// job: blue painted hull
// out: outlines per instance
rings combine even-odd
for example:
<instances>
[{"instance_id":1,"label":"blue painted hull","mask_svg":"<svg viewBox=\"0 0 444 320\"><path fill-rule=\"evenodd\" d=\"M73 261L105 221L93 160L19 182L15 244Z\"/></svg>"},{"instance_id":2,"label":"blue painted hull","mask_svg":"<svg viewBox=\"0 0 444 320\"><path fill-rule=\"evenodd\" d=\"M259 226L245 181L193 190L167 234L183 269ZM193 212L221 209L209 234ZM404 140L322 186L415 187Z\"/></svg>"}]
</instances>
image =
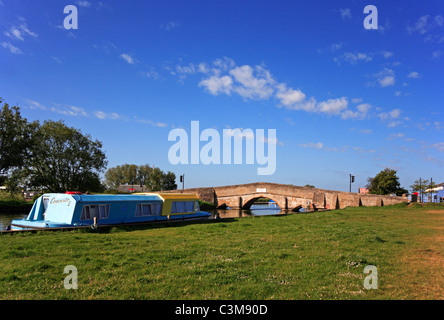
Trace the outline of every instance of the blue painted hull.
<instances>
[{"instance_id":1,"label":"blue painted hull","mask_svg":"<svg viewBox=\"0 0 444 320\"><path fill-rule=\"evenodd\" d=\"M189 212L182 214L174 214L162 215L162 209L163 203L162 198L155 195L131 195L127 196L111 195L85 195L47 194L40 197L35 203L26 219L16 219L11 222L11 230L38 230L91 227L95 224L98 226L110 226L169 221L167 220L175 221L189 219L202 219L210 217L210 213L201 211ZM194 209L198 210L198 204L195 205Z\"/></svg>"},{"instance_id":2,"label":"blue painted hull","mask_svg":"<svg viewBox=\"0 0 444 320\"><path fill-rule=\"evenodd\" d=\"M16 219L11 222L11 231L30 230L60 229L69 229L78 228L89 227L93 226L93 223L89 222L70 224L47 221L43 220L31 221L24 219ZM181 220L202 219L209 218L212 214L205 212L199 212L194 214L170 216L170 218L163 216L150 217L146 219L134 221L114 222L115 223L98 222L96 226L111 226L124 225L143 224L153 222L158 222L177 221Z\"/></svg>"}]
</instances>

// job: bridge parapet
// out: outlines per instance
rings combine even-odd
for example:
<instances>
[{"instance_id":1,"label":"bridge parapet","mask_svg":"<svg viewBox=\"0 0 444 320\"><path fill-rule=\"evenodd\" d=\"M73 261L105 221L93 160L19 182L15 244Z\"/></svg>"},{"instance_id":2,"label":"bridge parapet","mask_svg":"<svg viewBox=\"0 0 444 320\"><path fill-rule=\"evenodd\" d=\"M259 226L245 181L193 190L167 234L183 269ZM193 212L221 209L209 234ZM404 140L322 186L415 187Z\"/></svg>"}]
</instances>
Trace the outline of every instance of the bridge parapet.
<instances>
[{"instance_id":1,"label":"bridge parapet","mask_svg":"<svg viewBox=\"0 0 444 320\"><path fill-rule=\"evenodd\" d=\"M302 207L306 208L308 204L314 210L322 210L340 209L348 207L389 205L403 202L407 202L407 197L402 197L362 194L303 187L271 183L252 183L248 184L217 187L198 188L170 191L167 192L194 193L202 200L213 203L219 206L227 206L234 209L248 209L255 200L259 198L268 198L274 200L278 206L282 209L296 210Z\"/></svg>"}]
</instances>

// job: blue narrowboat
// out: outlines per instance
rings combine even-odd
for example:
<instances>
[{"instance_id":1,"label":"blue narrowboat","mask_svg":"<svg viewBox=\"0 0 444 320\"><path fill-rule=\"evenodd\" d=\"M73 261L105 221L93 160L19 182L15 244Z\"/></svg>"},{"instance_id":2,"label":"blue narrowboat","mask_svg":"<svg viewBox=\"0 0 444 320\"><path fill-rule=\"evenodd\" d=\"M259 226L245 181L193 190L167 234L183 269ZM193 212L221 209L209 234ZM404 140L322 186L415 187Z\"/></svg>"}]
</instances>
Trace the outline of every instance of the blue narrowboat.
<instances>
[{"instance_id":1,"label":"blue narrowboat","mask_svg":"<svg viewBox=\"0 0 444 320\"><path fill-rule=\"evenodd\" d=\"M17 219L12 221L10 226L12 230L55 229L94 226L102 226L141 223L193 218L208 218L211 214L200 210L197 196L190 194L158 194L154 193L123 195L100 195L82 194L75 192L53 193L44 194L36 200L28 215L25 219Z\"/></svg>"}]
</instances>

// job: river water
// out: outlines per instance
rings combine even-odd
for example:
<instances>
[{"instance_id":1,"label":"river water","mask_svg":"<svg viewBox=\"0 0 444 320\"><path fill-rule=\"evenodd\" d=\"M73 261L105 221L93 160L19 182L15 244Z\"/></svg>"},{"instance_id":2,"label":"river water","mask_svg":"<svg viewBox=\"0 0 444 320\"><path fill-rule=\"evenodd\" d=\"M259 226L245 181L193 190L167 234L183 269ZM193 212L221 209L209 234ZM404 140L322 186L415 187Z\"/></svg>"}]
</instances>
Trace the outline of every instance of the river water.
<instances>
[{"instance_id":1,"label":"river water","mask_svg":"<svg viewBox=\"0 0 444 320\"><path fill-rule=\"evenodd\" d=\"M248 217L253 216L276 215L285 214L286 212L281 210L273 201L268 203L256 203L251 206L250 210L223 209L217 209L208 211L212 214L212 218L225 218ZM0 213L0 230L4 230L10 223L14 219L21 219L25 218L28 214L10 214Z\"/></svg>"}]
</instances>

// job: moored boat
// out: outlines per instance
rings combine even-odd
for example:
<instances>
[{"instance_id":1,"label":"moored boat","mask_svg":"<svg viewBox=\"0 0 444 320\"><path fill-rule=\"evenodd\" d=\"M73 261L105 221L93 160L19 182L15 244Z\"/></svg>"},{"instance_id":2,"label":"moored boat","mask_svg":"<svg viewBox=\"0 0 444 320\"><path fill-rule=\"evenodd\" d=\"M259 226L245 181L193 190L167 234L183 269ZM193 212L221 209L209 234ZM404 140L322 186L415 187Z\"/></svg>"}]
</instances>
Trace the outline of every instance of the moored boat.
<instances>
[{"instance_id":1,"label":"moored boat","mask_svg":"<svg viewBox=\"0 0 444 320\"><path fill-rule=\"evenodd\" d=\"M16 219L11 222L11 230L53 229L128 224L195 218L208 218L211 213L200 211L197 195L190 194L159 194L153 193L122 195L99 195L83 194L76 192L68 192L64 193L52 193L44 194L36 200L28 215L25 219Z\"/></svg>"}]
</instances>

